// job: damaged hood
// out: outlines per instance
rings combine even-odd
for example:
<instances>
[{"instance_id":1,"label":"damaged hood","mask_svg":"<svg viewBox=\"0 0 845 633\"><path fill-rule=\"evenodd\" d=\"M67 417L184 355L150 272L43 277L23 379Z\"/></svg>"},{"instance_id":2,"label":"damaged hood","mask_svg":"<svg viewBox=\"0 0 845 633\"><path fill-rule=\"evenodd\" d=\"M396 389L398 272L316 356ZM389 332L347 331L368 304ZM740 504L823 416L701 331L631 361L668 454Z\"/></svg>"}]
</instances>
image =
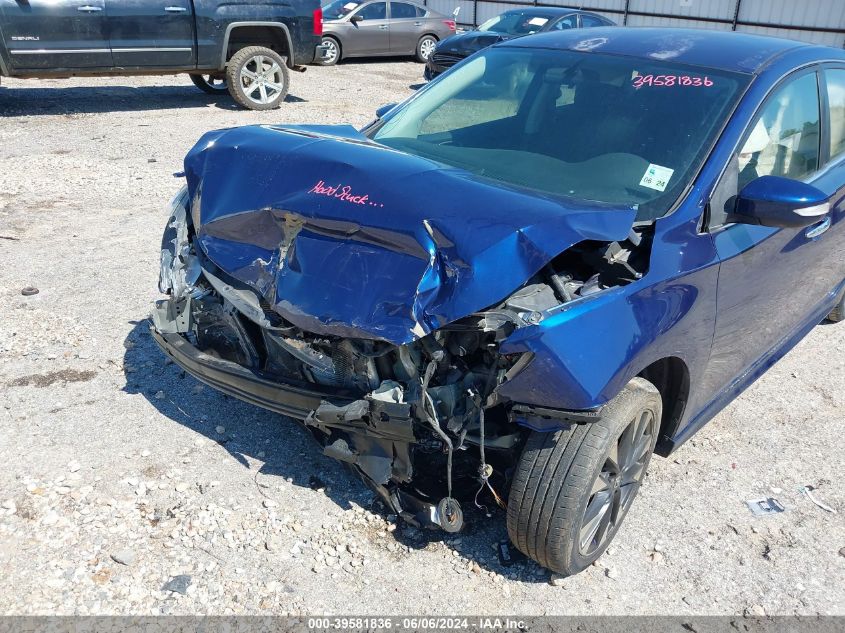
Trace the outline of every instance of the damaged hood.
<instances>
[{"instance_id":1,"label":"damaged hood","mask_svg":"<svg viewBox=\"0 0 845 633\"><path fill-rule=\"evenodd\" d=\"M321 334L385 340L401 346L444 325L502 301L562 251L583 240L619 241L627 236L635 217L635 209L558 198L505 186L461 170L380 146L348 126L275 127L255 126L207 133L187 155L185 165L197 243L207 258L228 275L256 290L275 312L304 330Z\"/></svg>"}]
</instances>

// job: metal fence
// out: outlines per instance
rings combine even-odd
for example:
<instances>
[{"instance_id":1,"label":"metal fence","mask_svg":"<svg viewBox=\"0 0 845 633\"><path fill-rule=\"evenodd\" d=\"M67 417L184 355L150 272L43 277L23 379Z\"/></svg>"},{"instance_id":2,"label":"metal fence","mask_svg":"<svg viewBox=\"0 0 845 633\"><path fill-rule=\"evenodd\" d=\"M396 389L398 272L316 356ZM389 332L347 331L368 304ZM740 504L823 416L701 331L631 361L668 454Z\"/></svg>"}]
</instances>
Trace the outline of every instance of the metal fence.
<instances>
[{"instance_id":1,"label":"metal fence","mask_svg":"<svg viewBox=\"0 0 845 633\"><path fill-rule=\"evenodd\" d=\"M845 47L845 0L586 0L579 2L560 0L426 0L426 4L438 12L450 14L459 6L458 24L469 27L475 26L506 10L529 6L566 6L588 10L604 15L620 25L639 26L667 26L730 30L783 37L836 47Z\"/></svg>"}]
</instances>

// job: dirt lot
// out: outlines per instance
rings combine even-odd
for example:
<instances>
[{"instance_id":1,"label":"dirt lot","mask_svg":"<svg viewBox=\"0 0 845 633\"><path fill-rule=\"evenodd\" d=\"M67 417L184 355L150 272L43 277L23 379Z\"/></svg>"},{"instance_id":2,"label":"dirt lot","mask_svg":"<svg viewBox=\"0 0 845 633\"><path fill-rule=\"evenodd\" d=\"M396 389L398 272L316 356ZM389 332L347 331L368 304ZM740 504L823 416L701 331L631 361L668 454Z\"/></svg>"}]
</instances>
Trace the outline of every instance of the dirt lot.
<instances>
[{"instance_id":1,"label":"dirt lot","mask_svg":"<svg viewBox=\"0 0 845 633\"><path fill-rule=\"evenodd\" d=\"M588 614L612 613L781 614L845 614L845 450L845 326L823 325L671 459L655 459L645 486L612 550L587 572L555 586L548 573L530 563L501 567L493 547L506 536L501 514L488 521L476 513L466 534L447 538L394 524L395 518L370 510L373 497L361 483L321 454L295 423L217 394L165 362L148 335L145 320L156 291L159 244L168 199L177 189L182 156L203 132L219 127L275 122L366 123L377 106L409 96L423 69L413 62L357 63L294 75L290 99L279 112L259 113L236 110L229 99L204 96L184 78L93 79L29 82L5 80L0 88L0 527L0 612L7 614L304 613L453 614L457 613ZM764 518L753 517L744 501L764 496L778 497L787 511ZM820 510L798 491L799 486L815 485L818 497L840 513ZM37 286L39 294L22 296L25 286Z\"/></svg>"}]
</instances>

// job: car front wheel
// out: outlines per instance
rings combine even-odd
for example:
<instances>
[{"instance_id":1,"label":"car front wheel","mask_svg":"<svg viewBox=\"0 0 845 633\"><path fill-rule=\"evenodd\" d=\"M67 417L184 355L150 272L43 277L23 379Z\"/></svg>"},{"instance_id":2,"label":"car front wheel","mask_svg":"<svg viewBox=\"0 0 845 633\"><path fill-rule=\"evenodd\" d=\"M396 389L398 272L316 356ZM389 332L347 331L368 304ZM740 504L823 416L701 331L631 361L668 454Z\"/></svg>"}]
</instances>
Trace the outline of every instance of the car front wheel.
<instances>
[{"instance_id":1,"label":"car front wheel","mask_svg":"<svg viewBox=\"0 0 845 633\"><path fill-rule=\"evenodd\" d=\"M437 44L437 39L430 35L426 35L419 39L416 51L416 55L417 61L424 63L428 60L431 54L434 50Z\"/></svg>"},{"instance_id":2,"label":"car front wheel","mask_svg":"<svg viewBox=\"0 0 845 633\"><path fill-rule=\"evenodd\" d=\"M267 110L277 108L287 95L289 79L287 67L284 59L276 52L268 48L257 46L242 48L233 55L227 66L226 79L229 91L236 102L247 109L256 110Z\"/></svg>"},{"instance_id":3,"label":"car front wheel","mask_svg":"<svg viewBox=\"0 0 845 633\"><path fill-rule=\"evenodd\" d=\"M515 474L508 501L507 526L510 538L522 552L547 568L565 575L577 574L599 558L616 534L640 487L657 440L662 410L661 396L652 384L641 378L634 378L617 397L605 405L598 421L551 433L532 432L526 444Z\"/></svg>"}]
</instances>

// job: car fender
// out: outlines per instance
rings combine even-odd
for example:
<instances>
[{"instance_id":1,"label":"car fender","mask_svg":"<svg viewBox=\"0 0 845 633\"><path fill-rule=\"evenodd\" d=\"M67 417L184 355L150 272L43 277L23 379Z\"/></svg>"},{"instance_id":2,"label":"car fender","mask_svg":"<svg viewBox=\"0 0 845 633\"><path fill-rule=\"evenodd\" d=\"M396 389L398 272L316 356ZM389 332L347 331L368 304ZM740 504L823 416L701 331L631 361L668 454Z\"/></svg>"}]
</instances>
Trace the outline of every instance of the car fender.
<instances>
[{"instance_id":1,"label":"car fender","mask_svg":"<svg viewBox=\"0 0 845 633\"><path fill-rule=\"evenodd\" d=\"M275 21L239 21L228 24L225 31L221 53L219 69L225 68L227 61L227 54L231 33L235 28L257 26L274 28L283 31L289 53L288 66L290 67L295 66L293 42L290 31L287 25L281 22Z\"/></svg>"},{"instance_id":2,"label":"car fender","mask_svg":"<svg viewBox=\"0 0 845 633\"><path fill-rule=\"evenodd\" d=\"M628 285L610 288L563 305L548 312L539 323L518 329L501 344L502 354L532 353L533 357L522 369L497 389L498 397L514 402L573 411L595 409L615 397L629 381L656 361L671 357L679 358L688 366L692 383L702 374L709 358L715 324L718 266L713 264L712 242L708 236L696 236L694 227L690 225L681 228L680 235L668 240L656 234L650 270L643 278ZM686 244L685 252L677 247L676 239ZM666 251L676 254L667 258Z\"/></svg>"}]
</instances>

